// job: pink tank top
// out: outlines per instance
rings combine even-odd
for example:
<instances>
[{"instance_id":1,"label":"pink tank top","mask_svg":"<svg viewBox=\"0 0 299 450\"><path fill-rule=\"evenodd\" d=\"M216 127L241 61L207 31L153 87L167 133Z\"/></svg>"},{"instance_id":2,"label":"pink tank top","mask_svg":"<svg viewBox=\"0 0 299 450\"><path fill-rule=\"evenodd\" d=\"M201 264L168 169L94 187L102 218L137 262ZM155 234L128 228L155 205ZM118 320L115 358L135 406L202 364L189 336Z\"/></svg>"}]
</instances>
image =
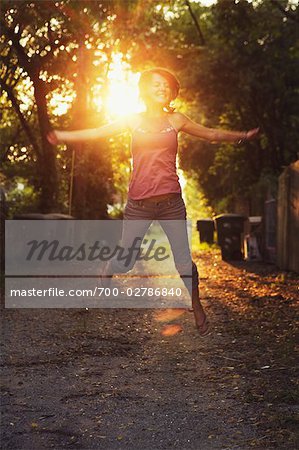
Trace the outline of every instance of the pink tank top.
<instances>
[{"instance_id":1,"label":"pink tank top","mask_svg":"<svg viewBox=\"0 0 299 450\"><path fill-rule=\"evenodd\" d=\"M131 151L133 159L133 172L130 180L128 196L134 200L138 200L158 195L173 193L182 193L176 168L176 158L178 145L177 132L171 125L166 116L156 119L154 125L155 133L146 127L147 118L141 115L142 119L139 127L132 131Z\"/></svg>"}]
</instances>

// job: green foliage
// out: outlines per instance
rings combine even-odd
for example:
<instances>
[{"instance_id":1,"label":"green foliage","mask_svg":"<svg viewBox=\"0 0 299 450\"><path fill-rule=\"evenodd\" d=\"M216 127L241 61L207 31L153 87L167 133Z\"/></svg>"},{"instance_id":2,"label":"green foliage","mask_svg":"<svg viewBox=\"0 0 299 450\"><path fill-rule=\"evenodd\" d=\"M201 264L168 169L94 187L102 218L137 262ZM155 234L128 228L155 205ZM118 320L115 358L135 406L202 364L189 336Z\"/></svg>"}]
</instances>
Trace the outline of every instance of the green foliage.
<instances>
[{"instance_id":1,"label":"green foliage","mask_svg":"<svg viewBox=\"0 0 299 450\"><path fill-rule=\"evenodd\" d=\"M299 125L299 45L298 8L295 3L287 0L276 1L218 0L216 5L209 7L190 1L193 18L185 0L153 2L149 0L111 1L107 2L91 1L4 1L2 7L5 26L11 30L17 30L14 43L7 32L2 32L0 44L2 56L1 83L4 93L0 98L2 121L0 137L3 144L1 155L4 173L7 178L22 177L28 186L33 186L37 196L41 195L49 179L55 180L59 187L55 203L63 213L68 211L72 148L59 147L55 150L47 148L44 138L45 125L49 120L54 128L71 129L103 123L106 118L95 116L89 101L94 83L99 83L104 91L112 51L122 51L124 58L135 72L153 65L167 66L177 73L182 85L180 110L206 126L245 130L259 125L261 129L261 140L241 145L215 145L184 135L180 137L180 165L192 186L187 196L189 204L210 204L215 213L234 210L239 199L246 201L252 214L259 212L265 195L276 191L277 179L283 168L297 158ZM77 217L105 217L107 205L113 214L120 215L125 201L130 172L129 150L127 136L122 136L101 144L87 145L76 149L73 206ZM53 92L67 93L76 92L76 98L67 114L56 116L49 105ZM28 81L37 80L37 72L44 82L42 95L38 97ZM20 41L27 58L23 59L17 45ZM103 58L94 56L100 45ZM24 95L28 97L28 107L23 109ZM200 37L199 28L204 38L204 46ZM49 114L44 114L47 101Z\"/></svg>"},{"instance_id":2,"label":"green foliage","mask_svg":"<svg viewBox=\"0 0 299 450\"><path fill-rule=\"evenodd\" d=\"M4 120L0 132L0 137L4 147L1 153L1 160L6 177L16 176L20 170L29 184L33 184L42 211L58 210L68 212L72 152L64 148L54 149L44 137L49 129L51 109L47 104L53 91L59 92L63 97L71 88L76 90L77 98L75 106L67 117L51 117L52 125L58 128L71 127L76 122L78 127L89 126L85 118L92 112L88 104L89 90L99 73L103 73L102 82L104 84L107 63L98 66L97 73L92 63L92 55L99 43L104 40L110 55L111 37L109 19L117 2L110 2L106 6L99 2L72 2L67 0L59 2L50 0L41 2L11 1L2 1L1 52L2 56L1 77L1 85L5 93L1 98L1 110ZM110 160L108 155L101 157L87 147L86 152L91 154L86 158L80 158L80 172L77 166L76 171L85 174L84 183L75 184L78 178L74 180L74 209L79 217L105 216L109 197ZM24 204L19 208L33 210L36 204L29 204L23 194ZM9 187L13 196L14 184ZM82 43L88 44L82 52ZM92 149L98 148L96 143Z\"/></svg>"},{"instance_id":3,"label":"green foliage","mask_svg":"<svg viewBox=\"0 0 299 450\"><path fill-rule=\"evenodd\" d=\"M196 94L200 110L197 115L207 114L207 124L230 129L249 129L257 126L261 127L261 139L242 146L222 145L218 146L199 143L191 145L191 154L184 164L186 170L198 170L200 183L211 204L219 211L227 207L234 208L235 199L247 199L253 206L258 189L265 188L260 197L264 198L268 189L275 192L278 176L284 167L297 158L299 103L299 70L298 57L299 29L297 21L289 19L269 1L262 1L254 5L244 0L240 0L237 4L232 0L220 1L216 5L210 8L205 20L207 49L188 65L187 84L191 73L192 84L195 78L198 87ZM206 154L210 151L214 158L205 159ZM262 205L255 205L254 210L260 209ZM263 182L266 173L268 183ZM286 1L280 4L287 7Z\"/></svg>"},{"instance_id":4,"label":"green foliage","mask_svg":"<svg viewBox=\"0 0 299 450\"><path fill-rule=\"evenodd\" d=\"M7 194L6 198L8 214L7 212L7 219L12 219L15 214L20 214L28 212L38 212L39 203L38 200L38 194L33 185L29 185L27 180L23 178L19 177L15 177L8 183L6 183L7 190Z\"/></svg>"}]
</instances>

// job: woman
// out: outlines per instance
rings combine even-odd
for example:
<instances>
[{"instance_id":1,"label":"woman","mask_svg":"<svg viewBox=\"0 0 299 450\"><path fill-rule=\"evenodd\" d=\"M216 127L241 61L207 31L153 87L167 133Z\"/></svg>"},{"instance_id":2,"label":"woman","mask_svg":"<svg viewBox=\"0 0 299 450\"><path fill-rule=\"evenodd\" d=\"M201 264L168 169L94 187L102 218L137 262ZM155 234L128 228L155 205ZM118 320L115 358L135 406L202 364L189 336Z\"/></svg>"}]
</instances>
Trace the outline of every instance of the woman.
<instances>
[{"instance_id":1,"label":"woman","mask_svg":"<svg viewBox=\"0 0 299 450\"><path fill-rule=\"evenodd\" d=\"M189 249L186 222L186 211L176 170L176 158L178 143L177 134L182 131L205 140L216 142L240 142L255 138L258 133L258 128L244 132L228 131L205 127L193 121L184 114L175 111L169 104L177 97L180 86L176 77L169 71L163 68L153 68L142 73L139 82L140 95L146 106L145 112L122 118L112 123L98 128L73 131L53 131L48 134L48 140L54 145L60 142L76 142L109 137L130 129L132 137L131 148L133 159L133 171L129 186L128 199L124 212L122 239L122 246L126 248L130 246L137 235L142 239L152 220L158 219L170 242L176 267L191 296L196 326L201 335L206 335L209 330L209 326L206 315L200 303L198 285L198 273L196 265L192 260ZM111 279L111 274L125 272L133 267L123 267L117 260L112 260L107 264L102 277L107 277ZM192 287L188 281L188 274L192 274Z\"/></svg>"}]
</instances>

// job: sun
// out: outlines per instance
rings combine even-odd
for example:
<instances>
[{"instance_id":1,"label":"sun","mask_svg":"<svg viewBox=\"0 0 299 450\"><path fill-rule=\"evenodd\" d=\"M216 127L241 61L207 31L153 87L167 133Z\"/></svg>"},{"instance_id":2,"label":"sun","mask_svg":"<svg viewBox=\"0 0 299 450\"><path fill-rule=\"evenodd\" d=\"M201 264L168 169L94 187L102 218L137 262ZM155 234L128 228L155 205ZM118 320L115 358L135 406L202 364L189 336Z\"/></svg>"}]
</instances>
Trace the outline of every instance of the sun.
<instances>
[{"instance_id":1,"label":"sun","mask_svg":"<svg viewBox=\"0 0 299 450\"><path fill-rule=\"evenodd\" d=\"M106 94L103 100L103 104L109 116L115 117L127 115L140 112L144 110L144 105L139 97L138 82L141 73L133 73L128 63L124 62L122 53L116 53L112 55L112 61L109 68L108 77L108 86Z\"/></svg>"},{"instance_id":2,"label":"sun","mask_svg":"<svg viewBox=\"0 0 299 450\"><path fill-rule=\"evenodd\" d=\"M124 61L124 55L120 52L114 52L112 55L107 77L108 83L104 85L96 83L92 86L89 99L91 101L90 106L98 112L104 110L108 118L112 120L122 116L140 112L145 110L145 106L139 97L138 81L140 76L139 72L134 73L128 63ZM75 92L71 90L69 84L66 84L67 91L63 93L56 91L51 93L49 100L49 104L52 114L56 116L64 115L69 111L76 96Z\"/></svg>"}]
</instances>

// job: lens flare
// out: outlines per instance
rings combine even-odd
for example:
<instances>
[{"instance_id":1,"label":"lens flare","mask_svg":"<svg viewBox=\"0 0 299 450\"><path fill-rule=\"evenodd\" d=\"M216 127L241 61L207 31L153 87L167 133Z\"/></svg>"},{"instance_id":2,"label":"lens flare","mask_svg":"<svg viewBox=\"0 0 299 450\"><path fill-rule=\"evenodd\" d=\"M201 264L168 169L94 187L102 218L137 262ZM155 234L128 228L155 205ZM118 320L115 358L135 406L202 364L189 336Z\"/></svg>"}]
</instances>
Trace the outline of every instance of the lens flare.
<instances>
[{"instance_id":1,"label":"lens flare","mask_svg":"<svg viewBox=\"0 0 299 450\"><path fill-rule=\"evenodd\" d=\"M157 312L154 317L156 321L161 322L169 322L176 319L184 314L187 311L184 309L165 309L165 310Z\"/></svg>"},{"instance_id":2,"label":"lens flare","mask_svg":"<svg viewBox=\"0 0 299 450\"><path fill-rule=\"evenodd\" d=\"M181 332L182 332L183 329L181 325L177 324L170 324L172 325L167 325L162 329L161 334L164 336L172 336L177 334Z\"/></svg>"}]
</instances>

